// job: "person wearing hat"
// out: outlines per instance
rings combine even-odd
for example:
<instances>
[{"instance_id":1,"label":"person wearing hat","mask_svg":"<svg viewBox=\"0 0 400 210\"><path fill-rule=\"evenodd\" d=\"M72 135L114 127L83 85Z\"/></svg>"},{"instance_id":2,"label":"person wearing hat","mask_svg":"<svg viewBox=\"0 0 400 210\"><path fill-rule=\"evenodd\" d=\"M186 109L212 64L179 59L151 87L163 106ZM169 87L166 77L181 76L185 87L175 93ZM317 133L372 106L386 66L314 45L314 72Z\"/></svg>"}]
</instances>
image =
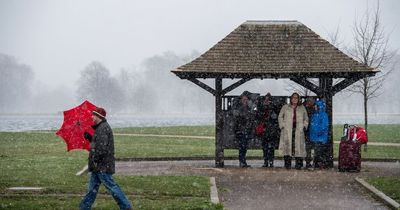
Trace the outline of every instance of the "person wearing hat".
<instances>
[{"instance_id":1,"label":"person wearing hat","mask_svg":"<svg viewBox=\"0 0 400 210\"><path fill-rule=\"evenodd\" d=\"M327 146L328 141L329 119L328 115L325 110L326 106L324 100L319 100L315 102L314 108L315 110L311 117L310 127L309 132L309 137L310 141L314 143L315 150L314 157L314 168L328 168L327 159L328 159L327 155L328 151L327 152L328 144Z\"/></svg>"},{"instance_id":2,"label":"person wearing hat","mask_svg":"<svg viewBox=\"0 0 400 210\"><path fill-rule=\"evenodd\" d=\"M275 107L275 101L273 101L271 94L268 92L265 96L260 98L261 99L258 104L257 112L256 117L257 122L257 126L262 126L264 129L260 131L256 130L256 134L261 137L262 141L263 154L264 162L263 167L273 167L274 165L275 147L279 139L280 131L278 121L278 112Z\"/></svg>"},{"instance_id":3,"label":"person wearing hat","mask_svg":"<svg viewBox=\"0 0 400 210\"><path fill-rule=\"evenodd\" d=\"M311 156L312 151L314 148L314 143L310 140L309 135L309 130L311 124L310 122L307 129L305 132L305 139L306 157L305 159L306 163L306 168L308 169L312 168L311 162L312 158L312 154ZM314 105L315 101L313 97L307 97L307 98L303 103L303 105L305 108L306 109L308 118L311 119L311 115L313 114L314 110Z\"/></svg>"},{"instance_id":4,"label":"person wearing hat","mask_svg":"<svg viewBox=\"0 0 400 210\"><path fill-rule=\"evenodd\" d=\"M85 131L84 136L90 143L90 148L88 162L88 169L91 173L87 193L81 202L79 206L81 210L90 209L95 200L100 184L103 184L116 201L120 209L133 209L131 204L119 186L115 182L112 177L115 172L114 142L113 133L111 128L106 119L106 112L103 108L97 107L92 113L94 125L92 126L95 131L93 136L86 132Z\"/></svg>"}]
</instances>

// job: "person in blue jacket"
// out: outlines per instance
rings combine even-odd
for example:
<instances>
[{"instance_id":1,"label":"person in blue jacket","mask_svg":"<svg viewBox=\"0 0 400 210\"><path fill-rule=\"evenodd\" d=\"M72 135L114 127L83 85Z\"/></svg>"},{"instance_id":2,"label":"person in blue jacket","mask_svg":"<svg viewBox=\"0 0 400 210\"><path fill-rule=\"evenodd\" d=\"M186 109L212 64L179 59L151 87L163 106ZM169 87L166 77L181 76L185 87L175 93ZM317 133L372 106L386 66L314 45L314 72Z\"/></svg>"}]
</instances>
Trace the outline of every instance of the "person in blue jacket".
<instances>
[{"instance_id":1,"label":"person in blue jacket","mask_svg":"<svg viewBox=\"0 0 400 210\"><path fill-rule=\"evenodd\" d=\"M315 101L314 107L314 111L311 116L311 120L309 130L309 137L310 141L314 143L314 168L326 168L327 164L327 160L328 132L328 115L325 110L325 104L323 100Z\"/></svg>"}]
</instances>

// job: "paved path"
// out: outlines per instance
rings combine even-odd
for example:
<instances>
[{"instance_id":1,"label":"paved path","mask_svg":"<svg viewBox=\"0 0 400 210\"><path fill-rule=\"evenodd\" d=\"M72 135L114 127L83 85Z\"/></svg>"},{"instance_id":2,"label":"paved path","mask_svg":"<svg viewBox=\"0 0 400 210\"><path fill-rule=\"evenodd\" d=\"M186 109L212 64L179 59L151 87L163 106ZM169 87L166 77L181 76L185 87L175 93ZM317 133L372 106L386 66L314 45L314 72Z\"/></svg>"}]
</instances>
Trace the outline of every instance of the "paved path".
<instances>
[{"instance_id":1,"label":"paved path","mask_svg":"<svg viewBox=\"0 0 400 210\"><path fill-rule=\"evenodd\" d=\"M237 161L233 160L225 161L225 168L214 168L214 161L205 161L157 161L117 162L116 166L117 174L134 175L200 175L216 177L216 182L219 192L219 196L225 207L230 210L237 210L279 209L388 209L383 204L373 199L369 193L355 182L354 177L360 177L365 178L375 176L400 176L400 162L363 162L361 173L341 173L336 170L311 171L303 170L287 170L282 168L283 162L278 160L275 164L278 168L270 169L261 168L262 161L256 160L248 161L254 167L246 169L238 168Z\"/></svg>"}]
</instances>

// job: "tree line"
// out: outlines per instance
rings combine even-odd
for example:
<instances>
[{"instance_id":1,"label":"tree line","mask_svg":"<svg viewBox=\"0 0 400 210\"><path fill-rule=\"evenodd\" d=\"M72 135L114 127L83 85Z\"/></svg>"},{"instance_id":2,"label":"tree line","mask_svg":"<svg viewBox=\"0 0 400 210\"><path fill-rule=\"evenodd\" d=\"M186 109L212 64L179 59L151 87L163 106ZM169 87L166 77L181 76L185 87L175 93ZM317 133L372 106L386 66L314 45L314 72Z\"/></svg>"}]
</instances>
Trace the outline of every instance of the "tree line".
<instances>
[{"instance_id":1,"label":"tree line","mask_svg":"<svg viewBox=\"0 0 400 210\"><path fill-rule=\"evenodd\" d=\"M186 82L183 82L169 71L193 59L199 55L196 51L188 55L179 56L172 52L167 52L162 55L158 55L145 59L139 68L132 71L122 69L116 76L111 76L109 71L104 65L97 61L92 62L82 71L78 84L78 97L81 101L87 99L101 106L108 107L111 112L125 112L149 114L154 113L190 113L196 110L203 112L212 112L212 96L191 84Z\"/></svg>"},{"instance_id":2,"label":"tree line","mask_svg":"<svg viewBox=\"0 0 400 210\"><path fill-rule=\"evenodd\" d=\"M130 70L124 69L119 70L117 74L112 75L110 70L104 64L99 61L92 61L81 70L76 89L72 95L76 96L71 103L71 98L59 96L61 92L48 93L46 99L56 97L60 101L66 100L64 104L77 104L85 100L88 100L99 106L106 107L110 113L127 113L160 114L164 113L168 114L173 113L213 113L213 96L190 83L182 81L169 71L177 67L186 63L198 56L198 52L194 51L186 55L178 55L172 52L168 52L145 59L139 67ZM19 63L13 56L0 54L0 113L17 113L22 111L29 112L33 112L28 107L36 104L38 107L34 110L49 110L48 107L42 108L46 103L39 103L40 97L46 94L32 94L33 83L35 82L33 69L27 65ZM64 105L65 109L70 107Z\"/></svg>"}]
</instances>

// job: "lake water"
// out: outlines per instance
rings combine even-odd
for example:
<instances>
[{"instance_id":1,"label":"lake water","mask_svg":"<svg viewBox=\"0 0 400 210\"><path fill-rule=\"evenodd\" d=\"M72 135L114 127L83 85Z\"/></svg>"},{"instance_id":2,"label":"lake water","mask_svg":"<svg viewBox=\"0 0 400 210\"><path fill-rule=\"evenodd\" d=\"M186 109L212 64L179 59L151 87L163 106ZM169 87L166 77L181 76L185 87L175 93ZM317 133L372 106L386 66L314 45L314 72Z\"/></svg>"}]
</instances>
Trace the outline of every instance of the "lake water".
<instances>
[{"instance_id":1,"label":"lake water","mask_svg":"<svg viewBox=\"0 0 400 210\"><path fill-rule=\"evenodd\" d=\"M208 114L210 115L198 116L194 116L190 115L185 116L175 115L153 116L122 115L107 116L107 119L111 127L115 128L128 127L172 126L177 125L210 125L214 124L214 115ZM63 115L0 115L0 131L21 131L44 130L56 130L60 128L62 124L63 120Z\"/></svg>"},{"instance_id":2,"label":"lake water","mask_svg":"<svg viewBox=\"0 0 400 210\"><path fill-rule=\"evenodd\" d=\"M114 115L107 118L109 123L113 128L130 127L139 127L162 126L189 125L215 125L215 119L214 114L206 114L197 116L191 115L165 115L149 116L127 115ZM22 131L45 130L56 130L61 127L63 120L63 116L61 115L0 115L0 131ZM400 124L400 114L370 114L369 119L369 124ZM334 117L334 124L342 124L346 123L355 124L362 124L363 120L363 114L336 114Z\"/></svg>"}]
</instances>

